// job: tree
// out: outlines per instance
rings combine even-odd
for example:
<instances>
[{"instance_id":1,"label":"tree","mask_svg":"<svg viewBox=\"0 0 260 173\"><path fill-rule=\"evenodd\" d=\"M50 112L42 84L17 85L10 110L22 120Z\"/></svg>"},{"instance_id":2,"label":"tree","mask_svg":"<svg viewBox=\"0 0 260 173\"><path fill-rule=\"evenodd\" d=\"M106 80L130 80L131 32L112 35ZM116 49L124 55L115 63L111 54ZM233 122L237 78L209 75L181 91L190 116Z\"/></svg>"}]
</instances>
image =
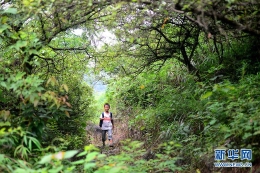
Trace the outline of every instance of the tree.
<instances>
[{"instance_id":1,"label":"tree","mask_svg":"<svg viewBox=\"0 0 260 173\"><path fill-rule=\"evenodd\" d=\"M60 129L64 133L70 130L74 134L81 130L82 135L82 121L84 122L82 117L86 118L88 111L85 109L90 105L92 92L90 88L85 84L81 84L88 61L92 57L87 53L91 49L89 43L89 38L85 36L82 39L72 34L70 30L101 19L97 14L101 10L109 3L89 4L88 2L56 1L51 2L47 1L25 1L1 1L1 16L0 37L1 55L4 59L1 62L1 81L0 96L4 99L0 101L1 109L1 116L4 121L10 122L12 127L16 127L21 126L24 131L35 137L40 141L45 138L44 133L47 124L54 121L62 120L65 122L70 120L64 120L65 115L69 117L71 112L71 119L70 124L74 124L74 128ZM23 135L14 144L12 151L16 151L17 146L23 138ZM88 30L85 29L85 33L91 33L91 29L94 30L91 24ZM69 88L75 91L75 93L68 94ZM23 150L18 150L23 158L24 154ZM22 147L28 147L25 141ZM70 102L74 104L72 108Z\"/></svg>"},{"instance_id":2,"label":"tree","mask_svg":"<svg viewBox=\"0 0 260 173\"><path fill-rule=\"evenodd\" d=\"M183 1L182 0L170 2L165 1L157 2L151 2L141 1L138 3L122 3L113 8L108 10L116 10L114 22L106 23L107 27L111 29L118 38L118 43L119 51L113 56L119 59L124 59L124 57L131 57L135 63L140 62L135 72L140 72L145 68L153 66L156 61L157 66L160 61L162 66L168 59L174 58L183 63L192 74L196 74L199 80L201 80L201 67L204 71L202 73L209 70L203 63L209 58L204 56L209 51L214 53L214 67L223 64L225 58L223 46L230 46L230 42L235 41L245 42L246 38L250 40L253 36L260 37L257 28L258 17L259 10L255 7L259 6L259 2L255 1L247 1L243 2L237 1L209 1L197 2ZM126 67L121 66L117 68L124 70Z\"/></svg>"}]
</instances>

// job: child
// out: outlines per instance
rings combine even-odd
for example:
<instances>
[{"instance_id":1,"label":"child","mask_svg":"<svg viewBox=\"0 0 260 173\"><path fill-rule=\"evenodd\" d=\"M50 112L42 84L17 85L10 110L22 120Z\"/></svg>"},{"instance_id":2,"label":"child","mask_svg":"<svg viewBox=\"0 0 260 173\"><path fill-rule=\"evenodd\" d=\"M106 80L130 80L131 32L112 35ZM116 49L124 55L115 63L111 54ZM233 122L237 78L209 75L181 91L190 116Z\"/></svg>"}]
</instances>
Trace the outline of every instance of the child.
<instances>
[{"instance_id":1,"label":"child","mask_svg":"<svg viewBox=\"0 0 260 173\"><path fill-rule=\"evenodd\" d=\"M99 124L102 130L102 138L103 146L105 146L106 137L106 133L108 133L108 139L110 143L109 146L112 147L113 147L112 132L113 128L114 130L114 125L112 117L112 113L110 111L109 113L110 105L107 103L105 103L104 106L104 110L105 110L100 116L100 124Z\"/></svg>"}]
</instances>

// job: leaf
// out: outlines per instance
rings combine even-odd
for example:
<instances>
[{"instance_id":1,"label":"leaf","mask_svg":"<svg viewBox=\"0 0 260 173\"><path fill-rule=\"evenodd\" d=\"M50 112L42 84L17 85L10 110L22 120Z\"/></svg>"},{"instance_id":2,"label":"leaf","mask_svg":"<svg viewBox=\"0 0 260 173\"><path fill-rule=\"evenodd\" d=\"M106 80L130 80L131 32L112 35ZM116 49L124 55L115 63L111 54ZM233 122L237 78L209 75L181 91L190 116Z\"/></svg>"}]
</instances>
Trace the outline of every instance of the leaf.
<instances>
[{"instance_id":1,"label":"leaf","mask_svg":"<svg viewBox=\"0 0 260 173\"><path fill-rule=\"evenodd\" d=\"M0 85L4 87L5 88L7 88L7 86L5 82L1 82Z\"/></svg>"},{"instance_id":2,"label":"leaf","mask_svg":"<svg viewBox=\"0 0 260 173\"><path fill-rule=\"evenodd\" d=\"M26 169L18 168L14 170L14 173L28 173L28 170Z\"/></svg>"},{"instance_id":3,"label":"leaf","mask_svg":"<svg viewBox=\"0 0 260 173\"><path fill-rule=\"evenodd\" d=\"M70 115L68 111L65 111L66 116L70 118Z\"/></svg>"},{"instance_id":4,"label":"leaf","mask_svg":"<svg viewBox=\"0 0 260 173\"><path fill-rule=\"evenodd\" d=\"M110 169L108 173L115 173L119 172L123 169L126 169L124 167L120 167L116 166L118 167L113 167L111 170Z\"/></svg>"},{"instance_id":5,"label":"leaf","mask_svg":"<svg viewBox=\"0 0 260 173\"><path fill-rule=\"evenodd\" d=\"M0 27L0 34L5 30L8 28L10 28L10 26L6 24L2 25Z\"/></svg>"},{"instance_id":6,"label":"leaf","mask_svg":"<svg viewBox=\"0 0 260 173\"><path fill-rule=\"evenodd\" d=\"M64 166L62 164L61 166L57 166L51 169L53 173L57 173L62 172Z\"/></svg>"},{"instance_id":7,"label":"leaf","mask_svg":"<svg viewBox=\"0 0 260 173\"><path fill-rule=\"evenodd\" d=\"M201 96L201 100L203 100L211 96L212 94L212 92L207 92Z\"/></svg>"},{"instance_id":8,"label":"leaf","mask_svg":"<svg viewBox=\"0 0 260 173\"><path fill-rule=\"evenodd\" d=\"M6 122L7 119L10 115L10 111L8 110L9 111L4 111L4 119Z\"/></svg>"},{"instance_id":9,"label":"leaf","mask_svg":"<svg viewBox=\"0 0 260 173\"><path fill-rule=\"evenodd\" d=\"M65 103L68 107L72 107L70 103L66 102Z\"/></svg>"},{"instance_id":10,"label":"leaf","mask_svg":"<svg viewBox=\"0 0 260 173\"><path fill-rule=\"evenodd\" d=\"M22 3L26 6L30 6L33 1L34 0L23 0Z\"/></svg>"},{"instance_id":11,"label":"leaf","mask_svg":"<svg viewBox=\"0 0 260 173\"><path fill-rule=\"evenodd\" d=\"M68 94L68 86L65 84L63 84L64 91L65 90Z\"/></svg>"},{"instance_id":12,"label":"leaf","mask_svg":"<svg viewBox=\"0 0 260 173\"><path fill-rule=\"evenodd\" d=\"M226 139L232 135L231 133L227 133L224 135L224 139Z\"/></svg>"},{"instance_id":13,"label":"leaf","mask_svg":"<svg viewBox=\"0 0 260 173\"><path fill-rule=\"evenodd\" d=\"M260 134L260 130L253 133L255 134L252 135L256 135Z\"/></svg>"},{"instance_id":14,"label":"leaf","mask_svg":"<svg viewBox=\"0 0 260 173\"><path fill-rule=\"evenodd\" d=\"M16 74L15 79L16 80L21 80L25 74L25 72L20 72Z\"/></svg>"},{"instance_id":15,"label":"leaf","mask_svg":"<svg viewBox=\"0 0 260 173\"><path fill-rule=\"evenodd\" d=\"M15 49L18 50L22 47L26 47L28 43L27 41L18 40L14 46Z\"/></svg>"},{"instance_id":16,"label":"leaf","mask_svg":"<svg viewBox=\"0 0 260 173\"><path fill-rule=\"evenodd\" d=\"M98 147L97 149L93 144L89 144L91 145L85 146L84 150L87 151L99 151Z\"/></svg>"},{"instance_id":17,"label":"leaf","mask_svg":"<svg viewBox=\"0 0 260 173\"><path fill-rule=\"evenodd\" d=\"M99 159L107 158L106 157L106 155L104 154L100 154L96 157Z\"/></svg>"},{"instance_id":18,"label":"leaf","mask_svg":"<svg viewBox=\"0 0 260 173\"><path fill-rule=\"evenodd\" d=\"M32 149L32 142L33 141L29 140L29 145L28 146L31 151Z\"/></svg>"},{"instance_id":19,"label":"leaf","mask_svg":"<svg viewBox=\"0 0 260 173\"><path fill-rule=\"evenodd\" d=\"M29 139L39 148L37 149L41 149L41 145L39 141L37 141L39 140L33 137L29 137Z\"/></svg>"},{"instance_id":20,"label":"leaf","mask_svg":"<svg viewBox=\"0 0 260 173\"><path fill-rule=\"evenodd\" d=\"M44 156L39 163L39 164L43 164L48 163L52 160L52 155L46 155L48 156Z\"/></svg>"},{"instance_id":21,"label":"leaf","mask_svg":"<svg viewBox=\"0 0 260 173\"><path fill-rule=\"evenodd\" d=\"M88 6L92 6L93 3L92 0L89 0L88 2Z\"/></svg>"},{"instance_id":22,"label":"leaf","mask_svg":"<svg viewBox=\"0 0 260 173\"><path fill-rule=\"evenodd\" d=\"M46 84L47 87L50 82L53 87L55 84L58 84L58 82L54 76L53 76L49 78Z\"/></svg>"},{"instance_id":23,"label":"leaf","mask_svg":"<svg viewBox=\"0 0 260 173\"><path fill-rule=\"evenodd\" d=\"M34 107L36 107L38 105L39 101L40 100L35 99L33 103L34 103Z\"/></svg>"},{"instance_id":24,"label":"leaf","mask_svg":"<svg viewBox=\"0 0 260 173\"><path fill-rule=\"evenodd\" d=\"M11 126L11 123L9 122L0 122L0 126Z\"/></svg>"},{"instance_id":25,"label":"leaf","mask_svg":"<svg viewBox=\"0 0 260 173\"><path fill-rule=\"evenodd\" d=\"M253 135L250 133L245 133L242 138L245 140Z\"/></svg>"},{"instance_id":26,"label":"leaf","mask_svg":"<svg viewBox=\"0 0 260 173\"><path fill-rule=\"evenodd\" d=\"M210 121L209 124L211 125L216 124L214 123L218 120L214 119Z\"/></svg>"},{"instance_id":27,"label":"leaf","mask_svg":"<svg viewBox=\"0 0 260 173\"><path fill-rule=\"evenodd\" d=\"M27 144L27 136L25 134L23 140L25 144L26 146Z\"/></svg>"},{"instance_id":28,"label":"leaf","mask_svg":"<svg viewBox=\"0 0 260 173\"><path fill-rule=\"evenodd\" d=\"M15 8L10 8L6 9L4 12L3 10L3 14L6 13L12 14L16 14L17 13L17 9Z\"/></svg>"},{"instance_id":29,"label":"leaf","mask_svg":"<svg viewBox=\"0 0 260 173\"><path fill-rule=\"evenodd\" d=\"M84 170L87 170L96 166L96 163L86 163L88 164L84 164Z\"/></svg>"},{"instance_id":30,"label":"leaf","mask_svg":"<svg viewBox=\"0 0 260 173\"><path fill-rule=\"evenodd\" d=\"M97 152L92 152L88 154L85 161L88 162L92 161L93 160L94 160L99 153Z\"/></svg>"},{"instance_id":31,"label":"leaf","mask_svg":"<svg viewBox=\"0 0 260 173\"><path fill-rule=\"evenodd\" d=\"M77 161L71 163L76 165L77 164L82 164L86 161L82 160L77 160L79 161Z\"/></svg>"},{"instance_id":32,"label":"leaf","mask_svg":"<svg viewBox=\"0 0 260 173\"><path fill-rule=\"evenodd\" d=\"M22 149L22 158L28 158L28 153L30 153L29 149L23 146Z\"/></svg>"},{"instance_id":33,"label":"leaf","mask_svg":"<svg viewBox=\"0 0 260 173\"><path fill-rule=\"evenodd\" d=\"M26 32L20 31L19 30L19 34L21 39L24 39L29 36L28 35Z\"/></svg>"},{"instance_id":34,"label":"leaf","mask_svg":"<svg viewBox=\"0 0 260 173\"><path fill-rule=\"evenodd\" d=\"M17 146L14 152L14 156L18 155L17 154L17 153L21 153L23 146L24 145L21 145Z\"/></svg>"},{"instance_id":35,"label":"leaf","mask_svg":"<svg viewBox=\"0 0 260 173\"><path fill-rule=\"evenodd\" d=\"M88 152L84 151L80 153L76 156L79 157L86 155L87 153Z\"/></svg>"},{"instance_id":36,"label":"leaf","mask_svg":"<svg viewBox=\"0 0 260 173\"><path fill-rule=\"evenodd\" d=\"M64 157L66 159L70 158L77 154L78 152L78 150L73 150L69 151L66 151Z\"/></svg>"}]
</instances>

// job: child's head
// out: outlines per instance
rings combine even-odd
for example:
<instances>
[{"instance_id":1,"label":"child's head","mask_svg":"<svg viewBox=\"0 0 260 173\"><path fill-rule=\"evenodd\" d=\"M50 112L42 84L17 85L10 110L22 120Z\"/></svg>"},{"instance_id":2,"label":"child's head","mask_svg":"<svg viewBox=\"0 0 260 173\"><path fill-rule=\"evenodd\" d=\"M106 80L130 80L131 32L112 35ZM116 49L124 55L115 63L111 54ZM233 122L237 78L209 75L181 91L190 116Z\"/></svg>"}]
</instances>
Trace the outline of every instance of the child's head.
<instances>
[{"instance_id":1,"label":"child's head","mask_svg":"<svg viewBox=\"0 0 260 173\"><path fill-rule=\"evenodd\" d=\"M106 104L105 102L104 107L105 112L108 112L110 108L110 106L107 102Z\"/></svg>"}]
</instances>

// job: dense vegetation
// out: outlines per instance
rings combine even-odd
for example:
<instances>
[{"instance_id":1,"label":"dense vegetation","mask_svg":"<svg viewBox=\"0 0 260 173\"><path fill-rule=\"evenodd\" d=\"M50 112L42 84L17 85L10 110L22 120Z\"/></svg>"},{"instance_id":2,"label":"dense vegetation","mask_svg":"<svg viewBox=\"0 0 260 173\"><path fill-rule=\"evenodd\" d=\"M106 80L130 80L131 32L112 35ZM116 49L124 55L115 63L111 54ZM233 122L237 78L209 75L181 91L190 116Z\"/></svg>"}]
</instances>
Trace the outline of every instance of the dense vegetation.
<instances>
[{"instance_id":1,"label":"dense vegetation","mask_svg":"<svg viewBox=\"0 0 260 173\"><path fill-rule=\"evenodd\" d=\"M187 172L211 172L220 170L214 167L214 149L220 148L231 149L252 148L253 155L252 160L253 168L224 169L220 171L252 172L256 171L260 158L259 142L260 134L260 90L260 65L259 61L260 51L260 23L260 3L256 0L217 0L193 1L187 0L159 1L87 1L57 0L48 1L36 0L2 0L0 12L0 119L0 172L172 172L176 171ZM99 79L109 86L105 96L100 100L110 102L116 117L129 120L127 130L131 139L121 142L120 154L107 157L99 152L88 140L85 129L87 121L95 121L100 110L95 101L95 93L88 82ZM104 33L109 32L114 39L102 44ZM83 33L75 35L75 29L80 29Z\"/></svg>"}]
</instances>

